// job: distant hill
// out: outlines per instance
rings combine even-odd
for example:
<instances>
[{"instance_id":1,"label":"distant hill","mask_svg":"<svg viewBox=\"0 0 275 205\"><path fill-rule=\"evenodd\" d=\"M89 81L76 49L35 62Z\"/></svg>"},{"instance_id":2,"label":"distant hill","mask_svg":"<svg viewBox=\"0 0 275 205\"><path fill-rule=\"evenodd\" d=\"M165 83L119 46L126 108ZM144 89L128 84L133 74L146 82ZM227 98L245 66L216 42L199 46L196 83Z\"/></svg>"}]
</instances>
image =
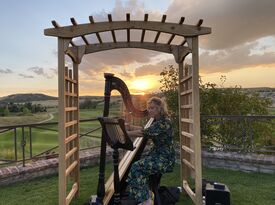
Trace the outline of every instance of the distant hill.
<instances>
[{"instance_id":1,"label":"distant hill","mask_svg":"<svg viewBox=\"0 0 275 205\"><path fill-rule=\"evenodd\" d=\"M45 101L52 100L50 101L57 100L59 99L57 97L49 96L44 94L36 93L27 93L25 94L14 94L2 97L0 97L0 104L5 104L10 102L17 103L31 102L35 101L37 103L38 103L37 101ZM85 101L83 100L100 101L104 101L104 97L102 96L80 96L80 102ZM111 102L114 102L122 100L121 96L112 96L111 98Z\"/></svg>"},{"instance_id":2,"label":"distant hill","mask_svg":"<svg viewBox=\"0 0 275 205\"><path fill-rule=\"evenodd\" d=\"M32 93L29 93L25 94L14 94L2 97L0 97L0 103L7 103L11 102L16 103L21 103L35 101L53 100L57 100L57 97L49 96L44 94Z\"/></svg>"},{"instance_id":3,"label":"distant hill","mask_svg":"<svg viewBox=\"0 0 275 205\"><path fill-rule=\"evenodd\" d=\"M57 97L49 96L44 94L36 93L35 94L31 93L27 93L25 94L14 94L2 97L0 97L0 104L5 104L10 102L19 103L29 102L36 101L40 101L55 100L59 99ZM260 96L263 97L271 99L273 103L272 107L275 107L275 88L265 87L257 87L255 88L242 88L247 92L255 92L259 93ZM97 101L98 102L103 103L105 97L101 96L80 96L80 102L82 102L85 100ZM111 96L111 102L113 102L122 101L122 97L120 95L116 96Z\"/></svg>"}]
</instances>

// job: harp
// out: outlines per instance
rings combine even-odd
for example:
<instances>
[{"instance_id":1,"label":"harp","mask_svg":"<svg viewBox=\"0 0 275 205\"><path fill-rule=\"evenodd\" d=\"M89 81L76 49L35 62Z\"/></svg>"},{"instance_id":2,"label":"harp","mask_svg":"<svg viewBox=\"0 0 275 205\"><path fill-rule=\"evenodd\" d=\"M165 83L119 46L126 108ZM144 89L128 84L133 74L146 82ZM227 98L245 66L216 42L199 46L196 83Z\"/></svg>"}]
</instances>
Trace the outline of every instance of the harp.
<instances>
[{"instance_id":1,"label":"harp","mask_svg":"<svg viewBox=\"0 0 275 205\"><path fill-rule=\"evenodd\" d=\"M140 110L136 108L133 104L131 96L129 91L125 83L120 79L109 73L104 73L105 80L104 107L103 118L100 119L102 125L104 119L106 120L109 114L109 109L111 93L112 90L117 90L121 95L125 106L128 111L132 113L133 116L138 117L147 117L148 115L147 110ZM109 205L112 198L115 192L114 177L114 172L110 177L105 184L105 172L106 150L106 129L102 131L101 147L100 156L99 176L98 181L97 194L96 198L92 197L90 204L97 205ZM119 144L129 144L124 147L130 146L128 150L120 161L117 167L119 171L119 175L120 187L124 185L131 163L135 161L140 158L142 152L146 145L147 141L143 138L136 138L132 145L133 147L128 142ZM117 129L115 133L125 134L123 129L119 131L120 128L114 128ZM152 117L145 126L145 128L149 127L153 121ZM124 125L121 124L121 122L108 122L111 123L118 123L122 129ZM114 196L114 201L119 201L118 196ZM109 144L113 144L110 141Z\"/></svg>"}]
</instances>

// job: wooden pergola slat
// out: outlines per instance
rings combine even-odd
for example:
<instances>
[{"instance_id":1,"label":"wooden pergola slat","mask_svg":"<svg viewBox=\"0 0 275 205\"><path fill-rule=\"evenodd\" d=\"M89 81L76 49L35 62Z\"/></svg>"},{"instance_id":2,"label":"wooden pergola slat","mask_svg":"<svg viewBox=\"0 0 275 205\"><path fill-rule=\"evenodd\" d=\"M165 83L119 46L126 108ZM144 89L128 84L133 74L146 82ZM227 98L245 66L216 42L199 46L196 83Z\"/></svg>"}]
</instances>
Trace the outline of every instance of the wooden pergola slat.
<instances>
[{"instance_id":1,"label":"wooden pergola slat","mask_svg":"<svg viewBox=\"0 0 275 205\"><path fill-rule=\"evenodd\" d=\"M89 43L85 36L83 34L81 37L87 46L88 44L89 46ZM75 19L73 18L70 19L72 24L76 26L78 25Z\"/></svg>"},{"instance_id":2,"label":"wooden pergola slat","mask_svg":"<svg viewBox=\"0 0 275 205\"><path fill-rule=\"evenodd\" d=\"M173 33L167 43L168 44L170 45L172 41L176 35L174 34ZM181 20L180 18L179 24L183 24L183 23L185 19L185 17L181 17Z\"/></svg>"},{"instance_id":3,"label":"wooden pergola slat","mask_svg":"<svg viewBox=\"0 0 275 205\"><path fill-rule=\"evenodd\" d=\"M103 32L113 30L133 29L137 29L153 31L159 31L165 33L173 34L185 37L189 37L203 35L211 33L211 29L207 27L200 27L192 25L187 25L183 24L181 25L174 23L165 23L150 21L113 21L112 23L108 22L103 22L84 24L79 25L75 26L65 26L65 27L45 29L44 34L48 36L53 36L65 38L72 38L95 33Z\"/></svg>"},{"instance_id":4,"label":"wooden pergola slat","mask_svg":"<svg viewBox=\"0 0 275 205\"><path fill-rule=\"evenodd\" d=\"M145 33L146 30L144 29L143 28L141 38L141 42L143 42L144 41ZM147 22L148 20L148 14L145 14L144 18L144 22Z\"/></svg>"},{"instance_id":5,"label":"wooden pergola slat","mask_svg":"<svg viewBox=\"0 0 275 205\"><path fill-rule=\"evenodd\" d=\"M197 22L196 26L199 27L202 25L203 21L203 19L201 19Z\"/></svg>"},{"instance_id":6,"label":"wooden pergola slat","mask_svg":"<svg viewBox=\"0 0 275 205\"><path fill-rule=\"evenodd\" d=\"M154 43L157 43L159 37L161 33L159 30L158 33L157 33L155 38ZM166 17L166 15L163 15L162 18L161 23L165 23Z\"/></svg>"},{"instance_id":7,"label":"wooden pergola slat","mask_svg":"<svg viewBox=\"0 0 275 205\"><path fill-rule=\"evenodd\" d=\"M96 35L99 42L100 43L102 43L102 40L98 32L95 32ZM89 20L91 24L94 24L95 23L93 17L94 16L89 16Z\"/></svg>"},{"instance_id":8,"label":"wooden pergola slat","mask_svg":"<svg viewBox=\"0 0 275 205\"><path fill-rule=\"evenodd\" d=\"M131 29L127 28L127 42L130 42L130 30ZM129 22L130 22L130 15L128 12L126 15L126 21Z\"/></svg>"},{"instance_id":9,"label":"wooden pergola slat","mask_svg":"<svg viewBox=\"0 0 275 205\"><path fill-rule=\"evenodd\" d=\"M56 28L60 28L60 25L54 20L51 21L53 26ZM76 46L72 40L71 39L70 43L72 46Z\"/></svg>"},{"instance_id":10,"label":"wooden pergola slat","mask_svg":"<svg viewBox=\"0 0 275 205\"><path fill-rule=\"evenodd\" d=\"M113 39L113 42L116 43L116 41L117 43L115 34L114 30L111 30L112 35ZM111 14L108 14L108 18L109 22L112 22L112 18Z\"/></svg>"},{"instance_id":11,"label":"wooden pergola slat","mask_svg":"<svg viewBox=\"0 0 275 205\"><path fill-rule=\"evenodd\" d=\"M200 29L203 22L203 19L201 19L197 22L196 27L198 27L198 29ZM187 41L185 38L180 45L183 46Z\"/></svg>"},{"instance_id":12,"label":"wooden pergola slat","mask_svg":"<svg viewBox=\"0 0 275 205\"><path fill-rule=\"evenodd\" d=\"M180 45L182 46L187 42L185 38Z\"/></svg>"}]
</instances>

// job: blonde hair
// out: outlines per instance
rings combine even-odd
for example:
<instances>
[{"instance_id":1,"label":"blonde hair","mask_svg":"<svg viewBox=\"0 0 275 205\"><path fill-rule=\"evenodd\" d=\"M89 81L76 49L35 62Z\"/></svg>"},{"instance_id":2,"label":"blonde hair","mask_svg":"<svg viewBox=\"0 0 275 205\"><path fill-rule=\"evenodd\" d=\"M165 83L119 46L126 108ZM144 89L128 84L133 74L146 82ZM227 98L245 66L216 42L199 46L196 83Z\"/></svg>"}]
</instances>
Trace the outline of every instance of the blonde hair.
<instances>
[{"instance_id":1,"label":"blonde hair","mask_svg":"<svg viewBox=\"0 0 275 205\"><path fill-rule=\"evenodd\" d=\"M163 116L168 116L168 112L167 105L164 99L162 99L158 97L151 97L147 102L148 105L152 103L153 103L160 107L160 115Z\"/></svg>"}]
</instances>

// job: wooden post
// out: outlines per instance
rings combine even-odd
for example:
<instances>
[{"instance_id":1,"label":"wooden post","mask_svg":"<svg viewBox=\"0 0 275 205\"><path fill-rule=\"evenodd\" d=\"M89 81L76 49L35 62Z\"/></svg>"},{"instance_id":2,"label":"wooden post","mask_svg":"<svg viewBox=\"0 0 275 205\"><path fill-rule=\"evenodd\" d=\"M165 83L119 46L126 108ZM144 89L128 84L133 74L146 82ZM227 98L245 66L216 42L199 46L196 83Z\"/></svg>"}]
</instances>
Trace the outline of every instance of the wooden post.
<instances>
[{"instance_id":1,"label":"wooden post","mask_svg":"<svg viewBox=\"0 0 275 205\"><path fill-rule=\"evenodd\" d=\"M201 205L202 203L202 183L201 152L201 145L200 124L200 113L199 92L199 56L198 41L198 37L196 36L197 37L192 37L192 77L193 75L192 87L193 91L192 100L195 109L192 110L193 120L194 120L193 129L194 138L195 144L194 143L195 159L195 181L196 205Z\"/></svg>"},{"instance_id":2,"label":"wooden post","mask_svg":"<svg viewBox=\"0 0 275 205\"><path fill-rule=\"evenodd\" d=\"M187 38L186 40L192 50L192 66L183 66L183 61L187 53L184 50L176 49L173 52L175 59L179 66L179 123L180 137L181 171L182 186L186 192L191 198L196 205L202 205L202 188L201 159L200 126L200 118L199 95L199 84L198 61L198 37L193 37L191 38ZM189 181L190 177L195 178L195 192L190 188Z\"/></svg>"},{"instance_id":3,"label":"wooden post","mask_svg":"<svg viewBox=\"0 0 275 205\"><path fill-rule=\"evenodd\" d=\"M59 205L65 205L66 203L66 177L65 173L66 169L66 162L65 157L66 151L65 140L66 136L65 119L65 87L65 57L64 53L65 49L65 40L61 38L58 38L58 97L58 111L59 113L58 118L59 124L58 122L59 138Z\"/></svg>"},{"instance_id":4,"label":"wooden post","mask_svg":"<svg viewBox=\"0 0 275 205\"><path fill-rule=\"evenodd\" d=\"M184 144L184 138L181 133L182 133L182 124L181 119L183 116L182 110L181 107L182 102L181 97L181 91L182 93L181 84L181 80L183 77L183 60L182 62L178 62L179 76L178 93L178 98L179 116L179 128L180 146L180 159L183 159L184 157L184 153L182 149L181 150L181 145ZM185 174L187 170L184 167L182 162L181 165L181 182L183 182L183 179L186 179Z\"/></svg>"},{"instance_id":5,"label":"wooden post","mask_svg":"<svg viewBox=\"0 0 275 205\"><path fill-rule=\"evenodd\" d=\"M58 126L59 132L59 205L66 205L70 204L71 200L78 194L79 190L79 127L78 104L78 66L74 61L73 67L73 71L65 66L65 54L68 48L71 39L66 39L58 38L58 71L59 79L58 77L59 101L59 122ZM67 183L71 177L73 185L67 195Z\"/></svg>"},{"instance_id":6,"label":"wooden post","mask_svg":"<svg viewBox=\"0 0 275 205\"><path fill-rule=\"evenodd\" d=\"M80 142L79 134L80 136L79 115L79 74L78 70L79 68L77 63L73 62L73 78L76 82L75 84L74 82L73 88L74 92L78 95L75 98L72 106L75 107L76 107L76 109L73 113L73 119L76 120L77 120L77 124L74 129L74 133L76 133L78 137L77 138L75 141L74 146L75 148L76 146L77 150L74 155L74 159L77 160L78 163L76 168L75 169L75 180L78 185L78 189L77 190L76 195L79 196L80 182L80 164L79 153L80 147L79 140Z\"/></svg>"}]
</instances>

